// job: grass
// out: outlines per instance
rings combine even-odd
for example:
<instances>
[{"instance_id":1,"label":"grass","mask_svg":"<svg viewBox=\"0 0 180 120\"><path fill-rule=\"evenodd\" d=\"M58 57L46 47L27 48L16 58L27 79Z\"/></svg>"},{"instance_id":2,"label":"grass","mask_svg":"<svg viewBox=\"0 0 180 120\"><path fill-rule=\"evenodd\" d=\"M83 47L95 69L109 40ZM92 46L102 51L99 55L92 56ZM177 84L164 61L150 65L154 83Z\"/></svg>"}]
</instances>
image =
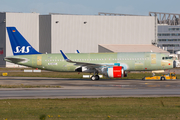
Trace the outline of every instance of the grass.
<instances>
[{"instance_id":1,"label":"grass","mask_svg":"<svg viewBox=\"0 0 180 120\"><path fill-rule=\"evenodd\" d=\"M8 73L8 76L17 77L44 77L59 78L82 78L82 77L84 74L89 75L91 74L87 73L83 73L71 72L51 72L53 71L47 72L49 71L39 73L29 72L31 73L25 72L24 71L23 73L24 69L28 69L30 68L0 68L0 76L2 76L3 71ZM146 76L152 76L152 73L147 72L143 73L128 73L128 77L121 78L124 79L141 79L145 77ZM175 75L178 77L176 78L180 78L180 75L179 74ZM110 79L105 77L104 77L103 79ZM155 74L158 75L163 75L161 74ZM11 72L8 72L9 71Z\"/></svg>"},{"instance_id":2,"label":"grass","mask_svg":"<svg viewBox=\"0 0 180 120\"><path fill-rule=\"evenodd\" d=\"M180 119L180 97L161 97L159 98L95 98L61 99L26 99L16 100L12 99L0 100L0 119L5 120L3 119L12 120L10 119L17 120L54 120L65 119L69 120L73 119L84 120L110 120L125 119L132 120L130 119L139 120L145 120L143 119L152 120L160 120L158 119L165 120L173 120Z\"/></svg>"},{"instance_id":3,"label":"grass","mask_svg":"<svg viewBox=\"0 0 180 120\"><path fill-rule=\"evenodd\" d=\"M69 72L46 72L36 73L32 73L16 72L10 72L9 71L8 76L17 77L44 77L59 78L82 78L82 77L84 74L89 75L90 75L89 73L85 73ZM141 79L145 77L146 76L152 76L152 73L128 73L128 77L120 78L123 79ZM180 76L178 73L176 76L178 77L176 78L180 78ZM2 72L0 72L0 76L2 76ZM110 79L105 77L104 77L103 79ZM158 75L163 75L161 74L155 74Z\"/></svg>"}]
</instances>

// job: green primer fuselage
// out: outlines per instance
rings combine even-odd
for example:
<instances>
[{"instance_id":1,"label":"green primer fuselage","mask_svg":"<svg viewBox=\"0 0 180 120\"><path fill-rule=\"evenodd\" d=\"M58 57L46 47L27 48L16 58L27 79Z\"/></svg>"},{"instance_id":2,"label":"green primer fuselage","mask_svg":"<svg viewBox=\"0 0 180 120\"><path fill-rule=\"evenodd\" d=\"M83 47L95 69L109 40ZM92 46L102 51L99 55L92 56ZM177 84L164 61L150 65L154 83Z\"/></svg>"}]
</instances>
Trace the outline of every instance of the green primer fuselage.
<instances>
[{"instance_id":1,"label":"green primer fuselage","mask_svg":"<svg viewBox=\"0 0 180 120\"><path fill-rule=\"evenodd\" d=\"M173 68L173 60L171 59L164 59L163 61L162 57L168 57L167 55L160 53L156 53L150 52L152 53L68 53L66 54L69 59L73 61L80 62L93 63L100 64L115 65L115 63L120 63L120 66L123 66L126 71L145 71L170 69ZM44 69L54 71L75 71L76 68L81 66L77 66L72 63L66 62L61 54L37 54L33 55L27 55L9 56L12 58L25 58L27 62L16 62L16 64L42 69ZM6 61L13 62L5 59Z\"/></svg>"}]
</instances>

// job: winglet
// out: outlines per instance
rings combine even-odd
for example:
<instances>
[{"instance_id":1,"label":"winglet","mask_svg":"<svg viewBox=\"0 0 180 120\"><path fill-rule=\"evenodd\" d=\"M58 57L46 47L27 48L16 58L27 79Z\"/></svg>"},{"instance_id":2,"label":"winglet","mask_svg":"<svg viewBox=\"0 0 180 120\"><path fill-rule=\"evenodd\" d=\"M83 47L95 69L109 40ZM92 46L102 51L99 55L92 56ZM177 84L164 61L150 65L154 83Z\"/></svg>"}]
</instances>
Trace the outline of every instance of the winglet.
<instances>
[{"instance_id":1,"label":"winglet","mask_svg":"<svg viewBox=\"0 0 180 120\"><path fill-rule=\"evenodd\" d=\"M76 53L80 53L79 50L75 50L78 52Z\"/></svg>"},{"instance_id":2,"label":"winglet","mask_svg":"<svg viewBox=\"0 0 180 120\"><path fill-rule=\"evenodd\" d=\"M66 61L70 61L66 55L64 54L62 50L60 50L61 53L63 57Z\"/></svg>"}]
</instances>

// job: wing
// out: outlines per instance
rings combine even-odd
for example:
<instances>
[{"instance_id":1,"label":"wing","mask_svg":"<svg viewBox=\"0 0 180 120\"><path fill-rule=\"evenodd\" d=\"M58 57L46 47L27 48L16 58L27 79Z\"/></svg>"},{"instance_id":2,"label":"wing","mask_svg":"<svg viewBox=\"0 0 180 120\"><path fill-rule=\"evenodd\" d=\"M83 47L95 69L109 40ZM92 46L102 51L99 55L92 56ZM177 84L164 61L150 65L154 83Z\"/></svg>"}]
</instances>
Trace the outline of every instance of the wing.
<instances>
[{"instance_id":1,"label":"wing","mask_svg":"<svg viewBox=\"0 0 180 120\"><path fill-rule=\"evenodd\" d=\"M61 49L60 51L61 53L66 62L75 63L74 65L81 66L86 66L90 68L94 68L103 67L109 67L113 65L98 64L94 63L80 62L73 61L68 58L62 51Z\"/></svg>"}]
</instances>

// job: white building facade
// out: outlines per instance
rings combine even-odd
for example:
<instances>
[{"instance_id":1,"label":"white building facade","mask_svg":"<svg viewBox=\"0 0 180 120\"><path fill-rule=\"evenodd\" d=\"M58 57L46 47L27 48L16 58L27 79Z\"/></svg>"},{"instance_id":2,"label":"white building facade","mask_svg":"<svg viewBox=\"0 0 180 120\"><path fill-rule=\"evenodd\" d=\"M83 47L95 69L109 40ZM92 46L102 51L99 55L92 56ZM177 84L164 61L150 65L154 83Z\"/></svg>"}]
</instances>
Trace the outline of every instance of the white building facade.
<instances>
[{"instance_id":1,"label":"white building facade","mask_svg":"<svg viewBox=\"0 0 180 120\"><path fill-rule=\"evenodd\" d=\"M96 53L98 52L98 45L101 44L151 44L156 37L155 29L156 29L155 21L155 17L147 16L105 16L71 15L51 14L49 15L40 15L40 24L39 28L40 32L40 52L45 53L45 52L52 53L59 53L59 50L63 50L66 53L74 53L77 48L80 52L85 53L91 52Z\"/></svg>"},{"instance_id":2,"label":"white building facade","mask_svg":"<svg viewBox=\"0 0 180 120\"><path fill-rule=\"evenodd\" d=\"M3 54L0 54L0 66L3 67L17 67L17 65L13 64L3 61L3 58L6 56L11 56L13 55L10 43L8 34L6 28L7 27L16 27L17 29L32 46L37 50L39 50L39 13L0 13L0 44L0 51L3 51Z\"/></svg>"}]
</instances>

